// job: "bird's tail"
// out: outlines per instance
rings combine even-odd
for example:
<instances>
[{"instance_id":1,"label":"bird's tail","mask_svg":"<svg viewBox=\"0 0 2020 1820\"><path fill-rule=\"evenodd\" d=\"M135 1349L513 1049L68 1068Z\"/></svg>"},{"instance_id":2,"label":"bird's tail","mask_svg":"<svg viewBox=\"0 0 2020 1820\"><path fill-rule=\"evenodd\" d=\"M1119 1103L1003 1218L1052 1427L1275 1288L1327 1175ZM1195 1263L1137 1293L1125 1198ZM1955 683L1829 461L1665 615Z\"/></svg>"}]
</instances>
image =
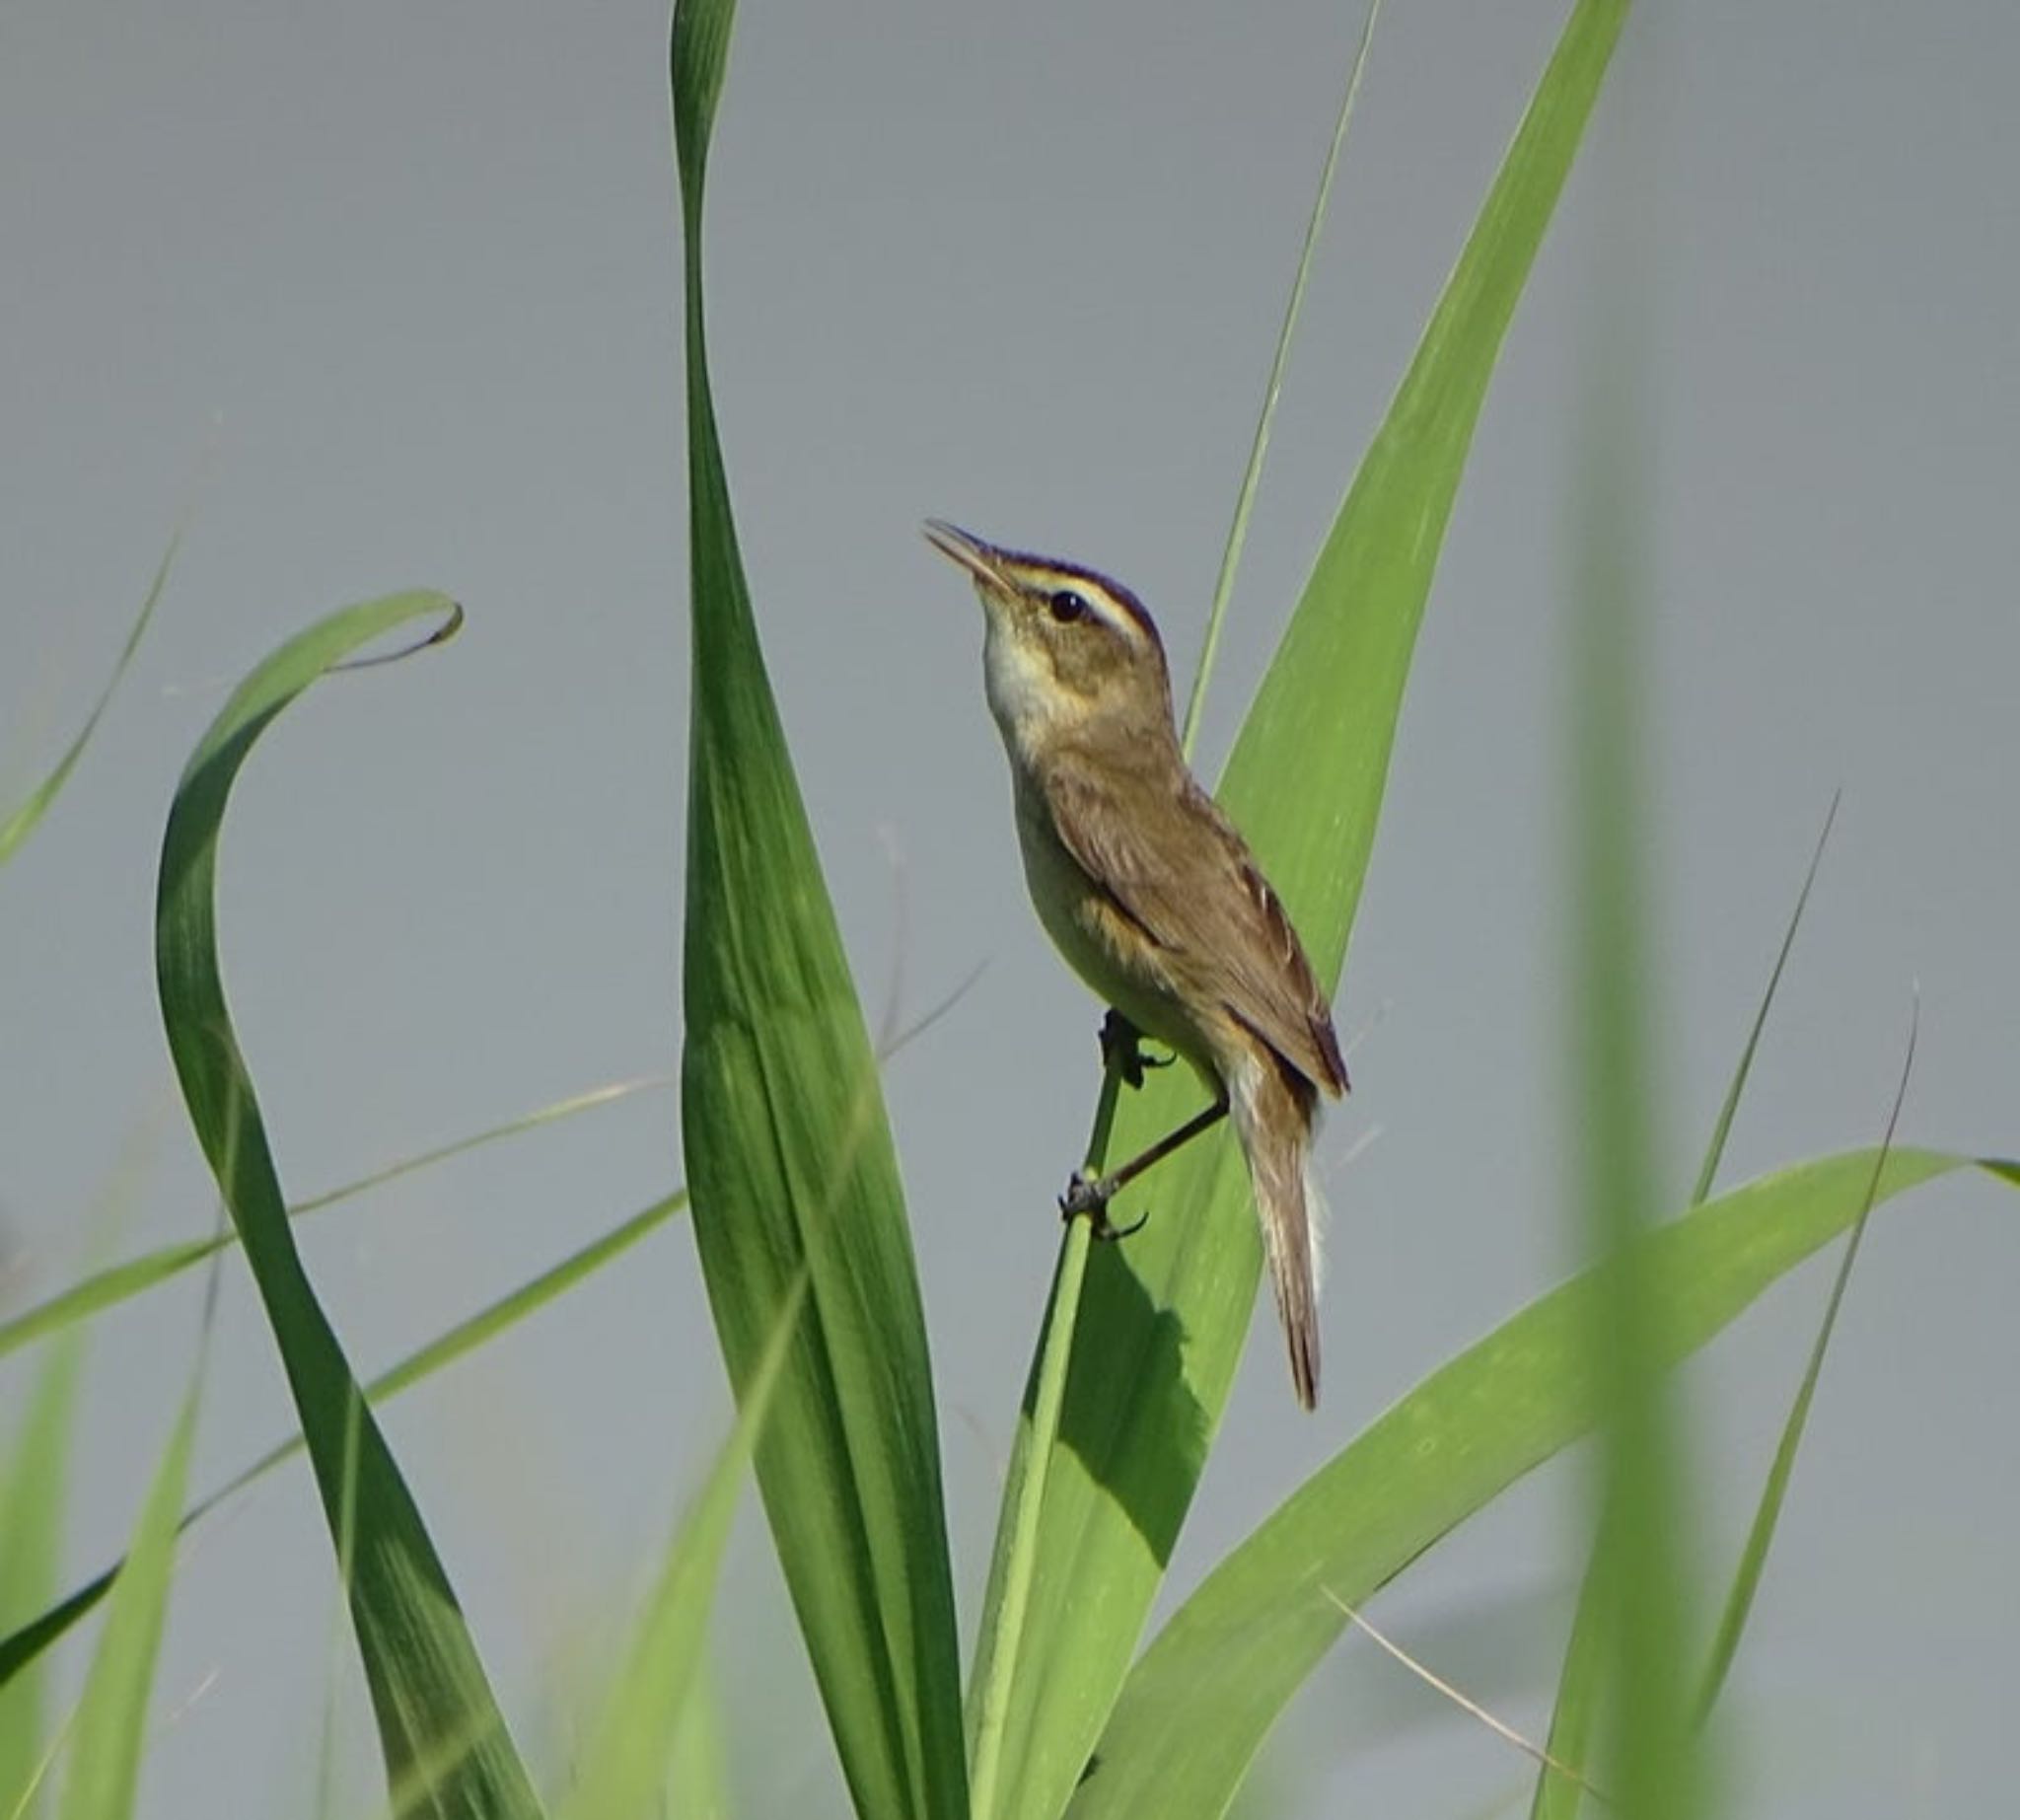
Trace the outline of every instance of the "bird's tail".
<instances>
[{"instance_id":1,"label":"bird's tail","mask_svg":"<svg viewBox=\"0 0 2020 1820\"><path fill-rule=\"evenodd\" d=\"M1320 1339L1317 1310L1320 1271L1319 1201L1308 1170L1318 1091L1299 1073L1270 1055L1250 1059L1234 1073L1231 1096L1232 1115L1248 1163L1267 1263L1287 1343L1292 1379L1299 1402L1307 1411L1316 1408L1320 1371Z\"/></svg>"}]
</instances>

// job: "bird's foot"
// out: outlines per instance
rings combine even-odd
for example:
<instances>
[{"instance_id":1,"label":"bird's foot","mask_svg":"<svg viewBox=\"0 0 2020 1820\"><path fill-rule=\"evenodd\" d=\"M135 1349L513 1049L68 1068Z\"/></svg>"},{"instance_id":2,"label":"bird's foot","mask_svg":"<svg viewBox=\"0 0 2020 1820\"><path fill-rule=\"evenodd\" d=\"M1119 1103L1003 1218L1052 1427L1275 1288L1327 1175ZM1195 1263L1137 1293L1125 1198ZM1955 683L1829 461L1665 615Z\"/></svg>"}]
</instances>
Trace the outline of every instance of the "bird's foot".
<instances>
[{"instance_id":1,"label":"bird's foot","mask_svg":"<svg viewBox=\"0 0 2020 1820\"><path fill-rule=\"evenodd\" d=\"M1083 1171L1075 1171L1059 1203L1062 1220L1069 1222L1076 1217L1088 1217L1092 1238L1104 1242L1113 1242L1128 1237L1142 1228L1148 1217L1147 1210L1125 1226L1118 1227L1109 1219L1108 1206L1120 1185L1106 1177L1089 1176Z\"/></svg>"},{"instance_id":2,"label":"bird's foot","mask_svg":"<svg viewBox=\"0 0 2020 1820\"><path fill-rule=\"evenodd\" d=\"M1152 1056L1142 1049L1142 1033L1118 1010L1110 1008L1098 1033L1104 1067L1118 1074L1132 1090L1143 1087L1145 1069L1171 1066L1177 1056Z\"/></svg>"}]
</instances>

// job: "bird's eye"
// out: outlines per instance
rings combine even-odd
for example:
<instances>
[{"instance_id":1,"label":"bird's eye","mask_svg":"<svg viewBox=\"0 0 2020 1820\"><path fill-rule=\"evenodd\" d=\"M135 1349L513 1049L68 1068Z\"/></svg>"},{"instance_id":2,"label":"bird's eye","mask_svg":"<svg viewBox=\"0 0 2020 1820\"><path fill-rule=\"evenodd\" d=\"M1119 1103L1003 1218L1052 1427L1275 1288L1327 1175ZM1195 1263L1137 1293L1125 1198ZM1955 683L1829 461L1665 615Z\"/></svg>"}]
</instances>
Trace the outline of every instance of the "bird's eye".
<instances>
[{"instance_id":1,"label":"bird's eye","mask_svg":"<svg viewBox=\"0 0 2020 1820\"><path fill-rule=\"evenodd\" d=\"M1073 622L1088 617L1090 609L1086 599L1079 593L1071 590L1061 589L1051 594L1048 601L1048 608L1054 619L1062 623Z\"/></svg>"}]
</instances>

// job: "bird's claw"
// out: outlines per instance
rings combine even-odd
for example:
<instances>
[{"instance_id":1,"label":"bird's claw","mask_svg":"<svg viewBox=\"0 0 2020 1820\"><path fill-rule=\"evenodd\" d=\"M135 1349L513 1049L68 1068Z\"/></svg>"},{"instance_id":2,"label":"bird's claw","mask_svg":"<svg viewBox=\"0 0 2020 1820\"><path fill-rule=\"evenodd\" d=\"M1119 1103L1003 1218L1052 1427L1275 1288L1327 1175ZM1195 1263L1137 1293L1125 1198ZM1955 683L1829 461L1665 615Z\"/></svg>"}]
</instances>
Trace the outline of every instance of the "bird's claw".
<instances>
[{"instance_id":1,"label":"bird's claw","mask_svg":"<svg viewBox=\"0 0 2020 1820\"><path fill-rule=\"evenodd\" d=\"M1088 1217L1092 1238L1104 1242L1113 1242L1128 1237L1142 1228L1148 1217L1147 1210L1125 1226L1117 1227L1109 1218L1108 1206L1118 1186L1107 1178L1089 1176L1083 1171L1076 1171L1059 1202L1062 1220L1069 1222L1076 1217Z\"/></svg>"},{"instance_id":2,"label":"bird's claw","mask_svg":"<svg viewBox=\"0 0 2020 1820\"><path fill-rule=\"evenodd\" d=\"M1118 1074L1132 1090L1143 1087L1145 1068L1166 1068L1176 1059L1176 1056L1154 1056L1146 1054L1142 1047L1142 1034L1120 1011L1111 1008L1104 1019L1099 1038L1104 1066Z\"/></svg>"}]
</instances>

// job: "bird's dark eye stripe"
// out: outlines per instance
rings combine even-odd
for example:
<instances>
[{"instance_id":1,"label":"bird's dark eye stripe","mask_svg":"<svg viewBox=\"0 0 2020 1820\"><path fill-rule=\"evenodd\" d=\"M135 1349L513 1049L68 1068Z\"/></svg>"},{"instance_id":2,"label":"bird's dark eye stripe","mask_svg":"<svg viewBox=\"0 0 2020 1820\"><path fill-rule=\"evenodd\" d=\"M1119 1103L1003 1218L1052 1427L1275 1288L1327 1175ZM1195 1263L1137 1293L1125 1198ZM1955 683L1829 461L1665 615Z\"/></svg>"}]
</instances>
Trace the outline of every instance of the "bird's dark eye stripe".
<instances>
[{"instance_id":1,"label":"bird's dark eye stripe","mask_svg":"<svg viewBox=\"0 0 2020 1820\"><path fill-rule=\"evenodd\" d=\"M1069 589L1062 589L1051 593L1048 602L1049 610L1054 619L1060 622L1071 622L1087 618L1091 610L1085 598L1077 592Z\"/></svg>"}]
</instances>

